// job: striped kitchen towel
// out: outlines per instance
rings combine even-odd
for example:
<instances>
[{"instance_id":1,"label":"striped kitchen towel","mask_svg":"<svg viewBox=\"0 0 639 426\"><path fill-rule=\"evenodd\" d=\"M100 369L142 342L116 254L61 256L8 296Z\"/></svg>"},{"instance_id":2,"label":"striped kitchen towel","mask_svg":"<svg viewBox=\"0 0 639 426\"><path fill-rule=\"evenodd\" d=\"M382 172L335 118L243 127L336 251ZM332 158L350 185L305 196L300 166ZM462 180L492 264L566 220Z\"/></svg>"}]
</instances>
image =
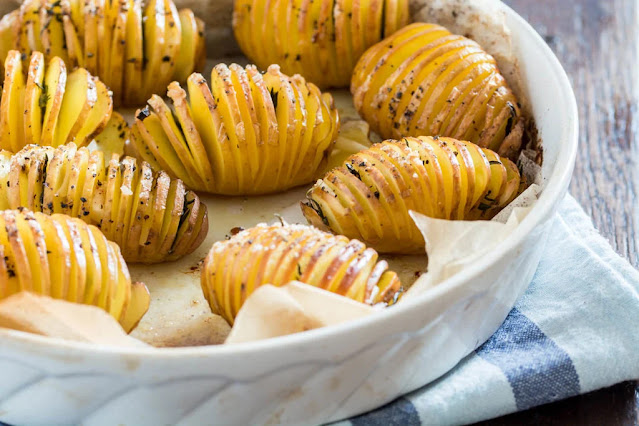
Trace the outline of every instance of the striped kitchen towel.
<instances>
[{"instance_id":1,"label":"striped kitchen towel","mask_svg":"<svg viewBox=\"0 0 639 426\"><path fill-rule=\"evenodd\" d=\"M639 273L615 253L605 239L594 229L590 220L575 200L569 195L561 206L554 223L545 253L529 289L509 315L501 327L487 342L458 364L456 368L440 379L379 409L349 420L354 425L394 425L467 424L530 408L609 386L626 380L639 379Z\"/></svg>"}]
</instances>

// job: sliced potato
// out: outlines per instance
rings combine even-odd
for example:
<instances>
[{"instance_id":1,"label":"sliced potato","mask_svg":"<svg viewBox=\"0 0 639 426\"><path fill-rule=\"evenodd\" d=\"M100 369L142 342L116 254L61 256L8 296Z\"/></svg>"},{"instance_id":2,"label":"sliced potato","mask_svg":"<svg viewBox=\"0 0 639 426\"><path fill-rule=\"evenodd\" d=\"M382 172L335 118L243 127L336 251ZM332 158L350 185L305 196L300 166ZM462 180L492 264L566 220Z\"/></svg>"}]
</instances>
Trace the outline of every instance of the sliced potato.
<instances>
[{"instance_id":1,"label":"sliced potato","mask_svg":"<svg viewBox=\"0 0 639 426\"><path fill-rule=\"evenodd\" d=\"M409 214L411 210L431 217L452 220L490 219L517 196L521 179L514 163L489 150L470 143L447 138L419 137L385 141L353 155L318 181L307 194L307 201L301 205L304 215L313 226L363 241L380 252L391 253L423 253L425 241Z\"/></svg>"},{"instance_id":2,"label":"sliced potato","mask_svg":"<svg viewBox=\"0 0 639 426\"><path fill-rule=\"evenodd\" d=\"M158 164L170 174L181 179L191 188L213 193L229 195L258 194L280 191L313 181L316 173L326 163L336 139L339 128L339 118L332 97L298 76L289 77L281 73L278 66L273 66L263 75L253 66L244 67L220 64L212 70L210 89L200 74L193 74L188 80L188 94L176 83L170 84L168 93L173 102L173 110L158 96L153 96L145 109L138 110L133 137L134 150L143 158Z\"/></svg>"},{"instance_id":3,"label":"sliced potato","mask_svg":"<svg viewBox=\"0 0 639 426\"><path fill-rule=\"evenodd\" d=\"M20 291L28 291L73 302L98 306L110 312L128 333L148 310L149 300L148 290L140 282L132 285L127 267L116 244L108 242L98 229L79 220L58 214L50 216L25 210L8 210L0 212L0 258L0 299L6 298ZM125 315L126 306L132 307Z\"/></svg>"},{"instance_id":4,"label":"sliced potato","mask_svg":"<svg viewBox=\"0 0 639 426\"><path fill-rule=\"evenodd\" d=\"M115 105L135 106L143 103L154 93L162 95L162 90L173 80L184 81L191 73L204 66L205 51L204 22L194 16L192 11L188 9L178 11L173 0L57 0L25 0L19 9L7 15L0 20L0 60L4 60L10 49L17 49L27 58L34 52L39 51L43 53L47 62L56 57L62 58L70 71L80 67L101 78L114 93Z\"/></svg>"},{"instance_id":5,"label":"sliced potato","mask_svg":"<svg viewBox=\"0 0 639 426\"><path fill-rule=\"evenodd\" d=\"M55 148L30 145L10 158L10 170L0 188L0 204L10 208L24 207L49 214L63 213L98 227L109 240L118 244L126 260L132 262L153 263L174 260L193 252L202 242L208 231L207 210L194 192L187 190L181 181L172 179L163 172L155 173L147 163L139 163L132 157L120 158L122 153L114 153L106 164L103 151L91 151L86 147L78 148L72 143ZM71 275L84 274L81 263L74 266ZM103 135L118 137L118 125ZM70 291L74 294L85 293L72 286ZM102 303L106 301L104 295L96 296ZM91 252L84 255L95 258L95 254ZM108 268L102 275L114 271ZM87 263L87 268L98 268ZM120 125L125 126L123 119Z\"/></svg>"},{"instance_id":6,"label":"sliced potato","mask_svg":"<svg viewBox=\"0 0 639 426\"><path fill-rule=\"evenodd\" d=\"M97 92L95 83L86 69L78 68L69 75L66 84L64 96L65 98L61 106L54 138L53 146L61 145L74 140L76 136L84 125L91 111L97 100Z\"/></svg>"},{"instance_id":7,"label":"sliced potato","mask_svg":"<svg viewBox=\"0 0 639 426\"><path fill-rule=\"evenodd\" d=\"M202 290L213 312L223 316L231 325L242 305L255 289L265 284L280 286L296 280L348 297L363 303L390 303L401 290L398 276L388 269L386 262L378 262L378 254L360 242L322 232L314 228L300 225L267 226L263 224L241 232L227 240L215 243L205 259L201 277Z\"/></svg>"},{"instance_id":8,"label":"sliced potato","mask_svg":"<svg viewBox=\"0 0 639 426\"><path fill-rule=\"evenodd\" d=\"M64 95L66 87L67 75L66 67L61 58L55 57L49 63L45 76L45 87L41 99L41 105L44 109L42 136L40 143L43 145L55 145L55 133L60 115Z\"/></svg>"}]
</instances>

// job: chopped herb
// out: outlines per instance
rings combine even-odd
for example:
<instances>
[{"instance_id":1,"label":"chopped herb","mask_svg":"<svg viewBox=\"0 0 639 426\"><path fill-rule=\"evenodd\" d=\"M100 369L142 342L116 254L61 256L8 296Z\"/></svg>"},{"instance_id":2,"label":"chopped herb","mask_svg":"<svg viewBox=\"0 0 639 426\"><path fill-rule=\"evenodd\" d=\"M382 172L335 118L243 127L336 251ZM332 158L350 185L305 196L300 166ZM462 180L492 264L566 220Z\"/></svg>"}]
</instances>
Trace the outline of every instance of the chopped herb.
<instances>
[{"instance_id":1,"label":"chopped herb","mask_svg":"<svg viewBox=\"0 0 639 426\"><path fill-rule=\"evenodd\" d=\"M346 163L345 165L348 171L359 180L362 181L360 173L349 163Z\"/></svg>"}]
</instances>

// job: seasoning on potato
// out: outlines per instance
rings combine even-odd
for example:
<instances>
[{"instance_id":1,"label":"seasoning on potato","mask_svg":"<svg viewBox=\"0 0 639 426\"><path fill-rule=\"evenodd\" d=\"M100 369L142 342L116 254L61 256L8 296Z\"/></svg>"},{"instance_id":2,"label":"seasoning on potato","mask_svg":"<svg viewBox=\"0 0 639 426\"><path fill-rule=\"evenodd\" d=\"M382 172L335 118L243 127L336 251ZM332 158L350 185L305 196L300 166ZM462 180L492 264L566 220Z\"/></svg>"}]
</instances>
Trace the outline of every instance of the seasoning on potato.
<instances>
[{"instance_id":1,"label":"seasoning on potato","mask_svg":"<svg viewBox=\"0 0 639 426\"><path fill-rule=\"evenodd\" d=\"M339 167L332 170L307 193L307 201L302 203L303 213L311 224L319 228L360 240L383 253L424 253L425 240L409 214L410 210L435 218L457 220L490 219L517 196L521 182L519 170L513 162L473 143L442 137L409 137L399 141L388 140L351 156Z\"/></svg>"},{"instance_id":2,"label":"seasoning on potato","mask_svg":"<svg viewBox=\"0 0 639 426\"><path fill-rule=\"evenodd\" d=\"M60 57L70 70L80 66L100 77L113 92L116 105L138 105L144 103L149 96L162 90L173 80L183 81L193 72L202 66L205 59L204 24L189 8L178 11L172 0L24 0L20 8L4 17L0 23L0 56L3 60L9 49L15 49L27 55L37 51L44 53L47 60L55 56Z\"/></svg>"},{"instance_id":3,"label":"seasoning on potato","mask_svg":"<svg viewBox=\"0 0 639 426\"><path fill-rule=\"evenodd\" d=\"M295 280L333 292L366 304L393 303L400 293L400 282L395 272L389 271L386 261L378 261L378 254L359 241L329 234L308 226L298 225L279 225L267 226L263 224L240 232L228 240L215 243L204 262L201 278L202 289L214 313L221 315L231 324L242 305L255 289L265 284L281 286Z\"/></svg>"},{"instance_id":4,"label":"seasoning on potato","mask_svg":"<svg viewBox=\"0 0 639 426\"><path fill-rule=\"evenodd\" d=\"M47 214L62 213L80 219L99 228L108 239L118 244L127 262L156 263L178 259L194 251L202 242L208 231L207 209L196 194L186 188L180 180L172 179L164 172L153 172L148 164L129 157L121 158L117 153L105 162L103 151L90 151L86 148L77 148L73 143L56 148L31 145L9 158L0 159L0 209L11 209L22 207Z\"/></svg>"},{"instance_id":5,"label":"seasoning on potato","mask_svg":"<svg viewBox=\"0 0 639 426\"><path fill-rule=\"evenodd\" d=\"M150 301L148 290L141 282L132 284L128 269L117 245L108 241L98 228L88 225L81 220L58 214L51 215L21 209L0 211L0 300L22 291L26 291L72 302L97 306L105 310L118 321L127 332L131 331L147 311Z\"/></svg>"},{"instance_id":6,"label":"seasoning on potato","mask_svg":"<svg viewBox=\"0 0 639 426\"><path fill-rule=\"evenodd\" d=\"M291 75L298 73L321 88L336 87L348 87L352 72L358 59L366 49L409 23L409 0L347 0L298 2L293 0L270 2L266 0L236 0L234 5L233 26L236 39L245 55L262 69L273 63L280 64L284 72Z\"/></svg>"},{"instance_id":7,"label":"seasoning on potato","mask_svg":"<svg viewBox=\"0 0 639 426\"><path fill-rule=\"evenodd\" d=\"M494 58L488 54L475 42L462 36L452 34L445 28L435 24L415 23L404 28L367 50L360 59L353 74L351 89L357 111L370 124L372 129L385 139L397 139L408 136L445 136L472 142L516 161L521 147L524 130L524 121L516 98L498 68Z\"/></svg>"},{"instance_id":8,"label":"seasoning on potato","mask_svg":"<svg viewBox=\"0 0 639 426\"><path fill-rule=\"evenodd\" d=\"M0 149L16 152L26 145L33 144L56 146L73 141L79 146L87 144L106 127L112 113L113 104L110 92L105 85L82 67L69 72L63 60L56 56L46 63L43 53L33 52L25 67L21 53L14 50L9 52L5 62L5 73L0 102Z\"/></svg>"},{"instance_id":9,"label":"seasoning on potato","mask_svg":"<svg viewBox=\"0 0 639 426\"><path fill-rule=\"evenodd\" d=\"M157 169L163 169L172 176L182 179L190 189L225 195L242 195L272 193L312 182L316 173L326 163L338 134L339 118L331 94L324 93L298 75L291 77L281 73L278 66L272 66L263 74L256 67L218 64L212 72L210 89L202 75L194 74L188 78L188 94L175 82L169 86L168 95L174 105L172 109L157 94L152 97L145 108L138 111L133 130L133 146L138 156Z\"/></svg>"}]
</instances>

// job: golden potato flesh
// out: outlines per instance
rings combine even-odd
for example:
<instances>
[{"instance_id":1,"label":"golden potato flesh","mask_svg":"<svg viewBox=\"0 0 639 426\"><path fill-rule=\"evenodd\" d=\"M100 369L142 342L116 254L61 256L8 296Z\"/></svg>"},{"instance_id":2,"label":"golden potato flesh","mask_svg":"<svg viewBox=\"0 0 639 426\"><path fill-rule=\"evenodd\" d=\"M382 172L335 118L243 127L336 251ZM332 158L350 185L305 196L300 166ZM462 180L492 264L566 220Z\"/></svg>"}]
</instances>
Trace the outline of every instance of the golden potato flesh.
<instances>
[{"instance_id":1,"label":"golden potato flesh","mask_svg":"<svg viewBox=\"0 0 639 426\"><path fill-rule=\"evenodd\" d=\"M82 66L93 74L99 76L113 92L116 105L141 105L154 93L161 91L174 79L182 80L202 66L205 54L204 23L188 9L178 11L172 0L24 0L20 8L4 17L0 23L0 56L3 60L11 48L29 56L33 52L43 52L47 61L55 56L60 57L70 70Z\"/></svg>"},{"instance_id":2,"label":"golden potato flesh","mask_svg":"<svg viewBox=\"0 0 639 426\"><path fill-rule=\"evenodd\" d=\"M445 136L472 142L515 160L521 148L524 124L517 100L499 70L493 57L488 54L475 42L462 36L454 35L444 28L435 24L416 23L406 27L367 50L358 62L353 75L351 86L355 106L360 115L370 124L372 129L385 139L398 139L408 136Z\"/></svg>"},{"instance_id":3,"label":"golden potato flesh","mask_svg":"<svg viewBox=\"0 0 639 426\"><path fill-rule=\"evenodd\" d=\"M33 53L25 69L20 52L14 50L9 52L5 62L5 73L0 100L0 149L16 152L25 146L31 144L58 146L72 141L81 146L90 143L94 136L104 129L111 116L113 105L111 94L104 84L88 73L87 69L79 68L69 72L61 58L55 56L46 64L43 54L38 52Z\"/></svg>"},{"instance_id":4,"label":"golden potato flesh","mask_svg":"<svg viewBox=\"0 0 639 426\"><path fill-rule=\"evenodd\" d=\"M332 0L328 1L296 0L236 0L234 6L233 26L236 39L245 55L261 68L275 63L280 65L286 74L298 73L321 88L336 87L348 87L352 72L358 59L366 49L409 23L409 0Z\"/></svg>"},{"instance_id":5,"label":"golden potato flesh","mask_svg":"<svg viewBox=\"0 0 639 426\"><path fill-rule=\"evenodd\" d=\"M9 158L0 160L6 162L1 169L6 171L4 176L0 176L0 209L11 209L22 207L48 214L61 213L80 219L100 229L109 240L118 244L127 262L153 263L174 260L192 252L201 244L208 231L207 209L194 192L186 189L180 180L173 179L163 172L154 173L148 164L129 157L120 158L119 154L113 154L109 161L102 151L90 151L86 148L77 148L73 143L56 148L31 145Z\"/></svg>"},{"instance_id":6,"label":"golden potato flesh","mask_svg":"<svg viewBox=\"0 0 639 426\"><path fill-rule=\"evenodd\" d=\"M312 225L351 238L356 238L384 253L424 253L424 238L409 215L411 210L434 218L456 220L490 219L517 196L521 181L519 171L513 162L491 151L471 143L443 137L409 137L398 141L390 140L375 145L348 158L343 165L332 170L307 193L307 201L302 204L303 213Z\"/></svg>"},{"instance_id":7,"label":"golden potato flesh","mask_svg":"<svg viewBox=\"0 0 639 426\"><path fill-rule=\"evenodd\" d=\"M222 316L231 324L245 300L260 286L266 284L281 286L295 280L342 295L363 303L394 303L400 292L400 283L396 274L388 269L386 261L378 261L378 254L359 241L329 234L308 226L296 225L279 225L267 226L263 224L240 232L228 240L215 243L205 260L201 275L201 283L204 294L213 312Z\"/></svg>"},{"instance_id":8,"label":"golden potato flesh","mask_svg":"<svg viewBox=\"0 0 639 426\"><path fill-rule=\"evenodd\" d=\"M133 329L148 309L150 299L148 291L142 283L132 283L128 269L117 245L108 241L99 229L80 220L61 214L48 215L38 212L34 213L25 209L0 211L0 300L19 292L27 291L68 301L100 307L117 319L127 332Z\"/></svg>"},{"instance_id":9,"label":"golden potato flesh","mask_svg":"<svg viewBox=\"0 0 639 426\"><path fill-rule=\"evenodd\" d=\"M260 73L256 67L220 64L213 69L210 88L200 74L192 74L188 80L188 95L176 82L169 85L168 96L174 105L172 109L156 94L149 100L147 107L138 111L133 130L133 145L136 155L148 162L155 168L164 169L174 177L180 178L192 189L216 194L237 195L272 193L311 182L315 174L327 160L338 134L339 117L330 94L324 93L298 75L289 77L281 73L278 66L271 66L266 73Z\"/></svg>"}]
</instances>

